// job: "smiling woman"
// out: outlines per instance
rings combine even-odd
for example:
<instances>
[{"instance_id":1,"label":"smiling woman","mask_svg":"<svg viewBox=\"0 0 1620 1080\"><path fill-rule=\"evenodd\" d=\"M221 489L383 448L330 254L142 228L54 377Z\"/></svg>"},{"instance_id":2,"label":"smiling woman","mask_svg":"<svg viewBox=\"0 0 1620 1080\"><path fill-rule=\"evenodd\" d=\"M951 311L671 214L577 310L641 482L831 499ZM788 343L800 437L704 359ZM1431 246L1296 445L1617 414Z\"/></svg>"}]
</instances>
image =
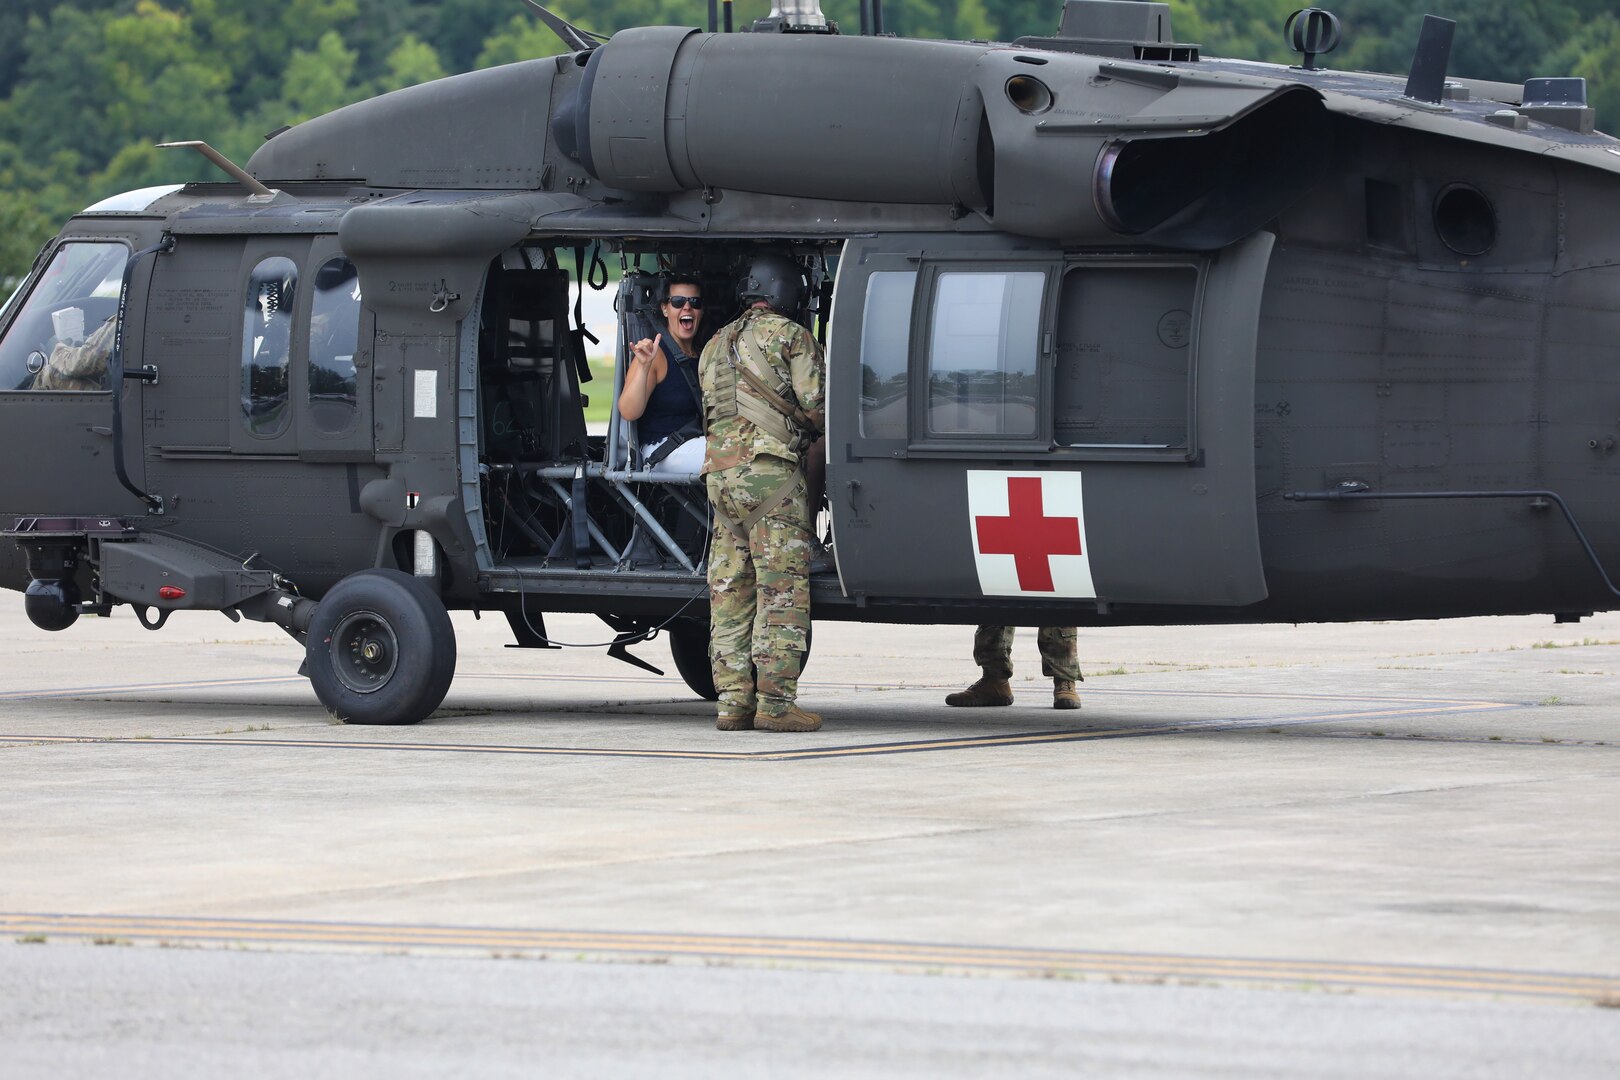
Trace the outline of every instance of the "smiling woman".
<instances>
[{"instance_id":1,"label":"smiling woman","mask_svg":"<svg viewBox=\"0 0 1620 1080\"><path fill-rule=\"evenodd\" d=\"M702 396L697 384L696 362L704 316L701 284L693 277L677 276L662 279L659 312L663 320L654 337L633 342L618 406L622 418L636 423L636 439L646 463L655 471L689 475L702 469L705 445L700 417Z\"/></svg>"}]
</instances>

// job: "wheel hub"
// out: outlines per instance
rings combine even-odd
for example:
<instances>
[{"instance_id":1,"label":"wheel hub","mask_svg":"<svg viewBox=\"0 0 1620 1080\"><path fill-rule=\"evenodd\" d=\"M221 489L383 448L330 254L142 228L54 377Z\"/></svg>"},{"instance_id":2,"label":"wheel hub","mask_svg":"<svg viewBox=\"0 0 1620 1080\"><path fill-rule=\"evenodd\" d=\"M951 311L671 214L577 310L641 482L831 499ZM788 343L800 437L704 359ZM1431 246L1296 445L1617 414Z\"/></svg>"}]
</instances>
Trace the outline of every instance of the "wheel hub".
<instances>
[{"instance_id":1,"label":"wheel hub","mask_svg":"<svg viewBox=\"0 0 1620 1080\"><path fill-rule=\"evenodd\" d=\"M356 611L345 616L335 627L330 640L331 655L334 672L346 688L357 693L367 694L375 692L387 684L394 674L397 667L399 652L398 640L392 627L386 619L373 611Z\"/></svg>"}]
</instances>

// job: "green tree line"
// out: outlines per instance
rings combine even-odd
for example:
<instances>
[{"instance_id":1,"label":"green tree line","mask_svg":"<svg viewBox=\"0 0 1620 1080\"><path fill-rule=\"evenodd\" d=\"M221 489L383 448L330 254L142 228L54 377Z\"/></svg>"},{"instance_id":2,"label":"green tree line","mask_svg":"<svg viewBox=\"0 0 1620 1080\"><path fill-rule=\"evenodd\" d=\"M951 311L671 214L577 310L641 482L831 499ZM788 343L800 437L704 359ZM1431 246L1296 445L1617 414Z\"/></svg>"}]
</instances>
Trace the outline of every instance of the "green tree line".
<instances>
[{"instance_id":1,"label":"green tree line","mask_svg":"<svg viewBox=\"0 0 1620 1080\"><path fill-rule=\"evenodd\" d=\"M98 198L129 189L210 176L196 156L153 148L158 141L204 138L239 162L249 157L268 132L367 97L453 73L557 53L563 46L518 0L34 0L5 0L0 6L0 288L17 277L65 218ZM1620 126L1620 21L1610 0L1429 0L1427 10L1459 21L1451 68L1455 75L1515 82L1534 75L1584 75L1602 123ZM1055 32L1062 0L885 0L886 30L908 37L1002 40ZM1299 0L1171 0L1177 39L1202 44L1206 54L1289 63L1282 25ZM1405 0L1342 0L1328 5L1343 21L1344 42L1326 64L1349 69L1404 71L1425 6ZM646 24L704 25L707 0L554 0L549 7L584 28L603 33ZM859 26L858 0L823 0L824 11L851 33ZM739 25L769 13L768 0L739 0L734 9Z\"/></svg>"}]
</instances>

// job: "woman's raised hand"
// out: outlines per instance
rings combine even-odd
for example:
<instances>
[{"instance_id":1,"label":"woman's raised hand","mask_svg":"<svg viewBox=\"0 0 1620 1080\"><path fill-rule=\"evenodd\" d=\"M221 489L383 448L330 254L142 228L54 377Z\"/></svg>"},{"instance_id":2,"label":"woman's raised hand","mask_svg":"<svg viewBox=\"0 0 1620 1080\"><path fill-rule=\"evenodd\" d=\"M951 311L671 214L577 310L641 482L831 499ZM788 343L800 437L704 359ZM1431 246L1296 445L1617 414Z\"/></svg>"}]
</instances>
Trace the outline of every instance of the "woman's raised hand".
<instances>
[{"instance_id":1,"label":"woman's raised hand","mask_svg":"<svg viewBox=\"0 0 1620 1080\"><path fill-rule=\"evenodd\" d=\"M642 339L632 344L633 360L639 363L650 364L655 356L660 345L662 336L660 332L655 339Z\"/></svg>"}]
</instances>

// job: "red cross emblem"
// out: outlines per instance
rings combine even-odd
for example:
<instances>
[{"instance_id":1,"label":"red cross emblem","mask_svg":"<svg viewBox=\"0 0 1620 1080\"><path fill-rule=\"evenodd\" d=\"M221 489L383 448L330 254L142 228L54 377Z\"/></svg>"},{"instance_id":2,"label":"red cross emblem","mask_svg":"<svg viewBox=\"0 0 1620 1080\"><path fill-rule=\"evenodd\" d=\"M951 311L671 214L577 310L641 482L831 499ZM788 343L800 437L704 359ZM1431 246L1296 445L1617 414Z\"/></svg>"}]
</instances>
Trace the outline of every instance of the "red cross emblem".
<instances>
[{"instance_id":1,"label":"red cross emblem","mask_svg":"<svg viewBox=\"0 0 1620 1080\"><path fill-rule=\"evenodd\" d=\"M1031 592L1055 592L1050 558L1055 555L1082 555L1080 520L1076 517L1047 517L1043 507L1042 480L1039 476L1007 476L1008 512L1006 516L975 516L979 553L989 555L1013 555L1020 590Z\"/></svg>"}]
</instances>

